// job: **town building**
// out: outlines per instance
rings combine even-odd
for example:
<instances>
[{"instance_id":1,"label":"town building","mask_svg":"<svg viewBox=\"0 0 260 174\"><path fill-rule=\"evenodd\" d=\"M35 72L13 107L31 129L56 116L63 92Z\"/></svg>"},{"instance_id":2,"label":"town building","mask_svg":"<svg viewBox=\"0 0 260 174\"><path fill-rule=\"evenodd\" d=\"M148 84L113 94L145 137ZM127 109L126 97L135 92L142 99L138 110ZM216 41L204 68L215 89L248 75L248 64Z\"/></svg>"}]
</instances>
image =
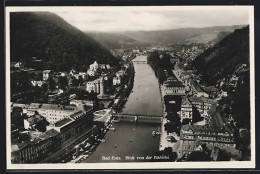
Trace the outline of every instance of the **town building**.
<instances>
[{"instance_id":1,"label":"town building","mask_svg":"<svg viewBox=\"0 0 260 174\"><path fill-rule=\"evenodd\" d=\"M47 127L48 123L44 117L39 114L36 114L32 116L25 119L24 120L24 129L29 130L41 131L45 131L46 129L46 125Z\"/></svg>"},{"instance_id":2,"label":"town building","mask_svg":"<svg viewBox=\"0 0 260 174\"><path fill-rule=\"evenodd\" d=\"M18 107L22 108L23 111L22 112L23 114L27 114L27 110L29 106L29 104L13 103L11 103L11 109L12 111L14 107Z\"/></svg>"},{"instance_id":3,"label":"town building","mask_svg":"<svg viewBox=\"0 0 260 174\"><path fill-rule=\"evenodd\" d=\"M59 76L65 77L69 75L68 74L67 72L59 72Z\"/></svg>"},{"instance_id":4,"label":"town building","mask_svg":"<svg viewBox=\"0 0 260 174\"><path fill-rule=\"evenodd\" d=\"M38 111L41 106L41 104L39 103L33 103L29 104L29 105L26 110L25 113L26 115L30 117L31 116L35 115L36 111L37 113Z\"/></svg>"},{"instance_id":5,"label":"town building","mask_svg":"<svg viewBox=\"0 0 260 174\"><path fill-rule=\"evenodd\" d=\"M22 67L22 62L21 61L17 62L14 66L14 67L18 68Z\"/></svg>"},{"instance_id":6,"label":"town building","mask_svg":"<svg viewBox=\"0 0 260 174\"><path fill-rule=\"evenodd\" d=\"M95 102L94 101L84 100L74 100L76 99L70 101L70 105L74 105L73 104L77 106L82 105L93 106Z\"/></svg>"},{"instance_id":7,"label":"town building","mask_svg":"<svg viewBox=\"0 0 260 174\"><path fill-rule=\"evenodd\" d=\"M60 133L61 143L61 148L68 145L76 137L84 133L93 127L93 109L90 110L86 112L80 111L79 111L68 116L68 117L58 121L58 122L51 124L48 127L47 125L47 130L51 130L53 129L58 132Z\"/></svg>"},{"instance_id":8,"label":"town building","mask_svg":"<svg viewBox=\"0 0 260 174\"><path fill-rule=\"evenodd\" d=\"M201 117L203 117L204 121L203 124L207 124L209 120L210 115L209 112L213 105L215 106L217 102L215 100L203 97L199 97L193 96L195 97L187 97L183 98L181 106L180 117L182 122L185 119L190 119L191 122L195 121L193 120L194 110L196 109Z\"/></svg>"},{"instance_id":9,"label":"town building","mask_svg":"<svg viewBox=\"0 0 260 174\"><path fill-rule=\"evenodd\" d=\"M87 82L86 87L86 91L90 92L89 93L93 91L94 93L98 93L99 95L100 91L100 83L99 79L93 81Z\"/></svg>"},{"instance_id":10,"label":"town building","mask_svg":"<svg viewBox=\"0 0 260 174\"><path fill-rule=\"evenodd\" d=\"M51 130L45 132L29 131L25 131L18 134L19 138L15 137L12 137L11 154L11 162L14 163L18 164L23 163L36 163L43 159L47 157L49 153L51 153L55 152L60 149L60 146L61 142L59 137L59 133L55 130L51 129ZM22 137L27 137L25 138Z\"/></svg>"},{"instance_id":11,"label":"town building","mask_svg":"<svg viewBox=\"0 0 260 174\"><path fill-rule=\"evenodd\" d=\"M43 73L43 79L45 82L48 78L53 76L53 71L51 70L44 70Z\"/></svg>"},{"instance_id":12,"label":"town building","mask_svg":"<svg viewBox=\"0 0 260 174\"><path fill-rule=\"evenodd\" d=\"M79 72L79 74L82 78L83 80L87 80L87 73L85 72Z\"/></svg>"},{"instance_id":13,"label":"town building","mask_svg":"<svg viewBox=\"0 0 260 174\"><path fill-rule=\"evenodd\" d=\"M193 111L192 105L190 101L189 101L187 97L184 97L182 101L180 115L181 122L183 122L184 119L188 119L192 121Z\"/></svg>"},{"instance_id":14,"label":"town building","mask_svg":"<svg viewBox=\"0 0 260 174\"><path fill-rule=\"evenodd\" d=\"M94 60L94 63L90 65L89 70L88 68L87 74L90 76L94 76L98 75L99 71L99 65L96 60L95 62Z\"/></svg>"},{"instance_id":15,"label":"town building","mask_svg":"<svg viewBox=\"0 0 260 174\"><path fill-rule=\"evenodd\" d=\"M66 119L64 118L69 118L70 115L78 111L79 109L75 106L71 105L65 106L67 105L63 105L47 104L42 104L38 111L39 113L40 114L45 117L47 121L51 124L52 124L61 120Z\"/></svg>"},{"instance_id":16,"label":"town building","mask_svg":"<svg viewBox=\"0 0 260 174\"><path fill-rule=\"evenodd\" d=\"M164 81L163 85L163 89L164 95L185 95L185 86L181 83L183 82L178 81L177 79L173 77L169 77L167 81Z\"/></svg>"},{"instance_id":17,"label":"town building","mask_svg":"<svg viewBox=\"0 0 260 174\"><path fill-rule=\"evenodd\" d=\"M209 113L210 110L213 104L214 106L217 102L213 99L205 98L206 97L201 97L201 99L203 102L203 116L206 118L210 116Z\"/></svg>"},{"instance_id":18,"label":"town building","mask_svg":"<svg viewBox=\"0 0 260 174\"><path fill-rule=\"evenodd\" d=\"M210 116L210 119L209 124L205 125L194 125L192 124L182 125L180 133L180 152L181 156L185 154L188 154L195 150L195 148L199 145L203 144L215 146L221 148L219 149L223 149L230 148L235 149L236 145L234 138L234 133L232 128L224 122L220 114L217 110L214 110Z\"/></svg>"},{"instance_id":19,"label":"town building","mask_svg":"<svg viewBox=\"0 0 260 174\"><path fill-rule=\"evenodd\" d=\"M113 77L113 85L120 85L121 83L121 77L119 76L120 77L117 76L115 77Z\"/></svg>"},{"instance_id":20,"label":"town building","mask_svg":"<svg viewBox=\"0 0 260 174\"><path fill-rule=\"evenodd\" d=\"M32 80L31 83L33 86L38 86L40 87L47 82L43 81L38 81Z\"/></svg>"},{"instance_id":21,"label":"town building","mask_svg":"<svg viewBox=\"0 0 260 174\"><path fill-rule=\"evenodd\" d=\"M76 75L76 70L75 69L71 69L69 74L73 76L75 73Z\"/></svg>"},{"instance_id":22,"label":"town building","mask_svg":"<svg viewBox=\"0 0 260 174\"><path fill-rule=\"evenodd\" d=\"M195 96L193 97L189 97L189 100L194 107L199 111L200 115L201 115L204 113L203 110L204 112L203 108L204 110L203 105L203 100L202 102L201 98L199 98Z\"/></svg>"},{"instance_id":23,"label":"town building","mask_svg":"<svg viewBox=\"0 0 260 174\"><path fill-rule=\"evenodd\" d=\"M123 77L125 73L125 71L124 70L120 70L116 72L116 76L119 77Z\"/></svg>"}]
</instances>

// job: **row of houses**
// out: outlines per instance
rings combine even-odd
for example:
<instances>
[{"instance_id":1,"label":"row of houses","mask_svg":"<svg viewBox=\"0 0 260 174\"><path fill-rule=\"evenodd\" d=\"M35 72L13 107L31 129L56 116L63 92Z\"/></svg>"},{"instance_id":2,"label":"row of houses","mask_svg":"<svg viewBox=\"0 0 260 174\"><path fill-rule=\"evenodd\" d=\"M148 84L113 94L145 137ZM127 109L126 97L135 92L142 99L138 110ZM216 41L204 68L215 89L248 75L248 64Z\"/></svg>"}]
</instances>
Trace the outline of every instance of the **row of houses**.
<instances>
[{"instance_id":1,"label":"row of houses","mask_svg":"<svg viewBox=\"0 0 260 174\"><path fill-rule=\"evenodd\" d=\"M214 108L210 114L210 118L208 124L204 125L198 125L190 123L191 124L182 125L182 127L180 133L180 155L190 154L193 151L200 145L204 144L212 150L216 147L225 151L235 160L239 160L240 159L242 154L241 153L237 148L236 150L236 143L234 137L234 131L232 127L224 122L219 112Z\"/></svg>"},{"instance_id":2,"label":"row of houses","mask_svg":"<svg viewBox=\"0 0 260 174\"><path fill-rule=\"evenodd\" d=\"M105 88L105 83L103 82L102 84L101 82L104 78L104 80L108 80L108 77L106 76L102 77L92 81L87 82L86 85L86 91L90 92L94 91L92 92L99 94L101 90L99 89L104 88ZM113 78L113 85L120 85L121 83L122 77L124 76L125 72L125 70L120 70L116 72Z\"/></svg>"},{"instance_id":3,"label":"row of houses","mask_svg":"<svg viewBox=\"0 0 260 174\"><path fill-rule=\"evenodd\" d=\"M183 82L186 88L185 88L187 92L189 92L190 95L196 95L198 97L204 97L209 98L209 94L208 94L204 91L203 90L200 86L197 81L192 79L190 73L186 72L179 68L178 64L176 64L175 67L176 68L172 71L173 73L179 81Z\"/></svg>"},{"instance_id":4,"label":"row of houses","mask_svg":"<svg viewBox=\"0 0 260 174\"><path fill-rule=\"evenodd\" d=\"M38 162L46 157L51 154L71 144L79 136L83 134L93 128L93 111L92 107L88 107L78 102L78 106L62 106L46 104L33 104L28 106L19 104L20 105L13 104L12 108L21 106L24 113L29 113L33 111L33 110L39 112L24 119L24 125L25 131L21 131L16 133L12 133L12 141L11 139L12 146L11 151L12 149L11 157L12 163L34 163ZM45 119L50 123L46 124L42 124L41 126L45 126L45 131L41 130L41 132L36 126L43 122Z\"/></svg>"},{"instance_id":5,"label":"row of houses","mask_svg":"<svg viewBox=\"0 0 260 174\"><path fill-rule=\"evenodd\" d=\"M210 109L212 105L217 103L215 100L203 97L199 97L195 96L193 97L184 97L182 100L181 109L179 113L180 113L180 115L181 123L184 119L188 119L192 122L193 122L193 118L194 110L195 108L199 113L202 118L203 117L206 122L206 124L209 117L210 117L209 112Z\"/></svg>"},{"instance_id":6,"label":"row of houses","mask_svg":"<svg viewBox=\"0 0 260 174\"><path fill-rule=\"evenodd\" d=\"M72 105L65 105L40 103L22 104L16 103L12 103L11 107L19 107L23 109L23 114L26 114L29 118L37 113L41 115L46 118L47 121L51 124L69 117L70 115L79 111L86 112L93 110L93 105L83 105L83 104L76 106L77 105L73 105L73 101L72 100Z\"/></svg>"}]
</instances>

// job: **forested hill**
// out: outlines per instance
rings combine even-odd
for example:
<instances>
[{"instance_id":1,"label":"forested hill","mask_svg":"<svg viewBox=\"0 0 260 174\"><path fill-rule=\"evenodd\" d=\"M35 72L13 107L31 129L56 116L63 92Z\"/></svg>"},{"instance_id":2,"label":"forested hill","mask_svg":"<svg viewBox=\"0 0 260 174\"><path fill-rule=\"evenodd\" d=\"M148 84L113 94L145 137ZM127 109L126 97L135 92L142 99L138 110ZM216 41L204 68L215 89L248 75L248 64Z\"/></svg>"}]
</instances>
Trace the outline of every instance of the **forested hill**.
<instances>
[{"instance_id":1,"label":"forested hill","mask_svg":"<svg viewBox=\"0 0 260 174\"><path fill-rule=\"evenodd\" d=\"M245 26L239 25L236 25L232 26L217 26L201 28L184 28L167 30L147 31L129 31L121 32L118 34L124 35L130 38L146 43L148 43L155 46L160 45L168 45L181 44L200 43L206 43L215 39L220 32L232 32L236 29L244 27Z\"/></svg>"},{"instance_id":2,"label":"forested hill","mask_svg":"<svg viewBox=\"0 0 260 174\"><path fill-rule=\"evenodd\" d=\"M10 14L10 47L11 61L17 61L21 60L29 64L32 57L44 60L44 68L49 69L49 68L59 70L68 70L72 68L80 70L86 70L88 66L96 60L100 63L108 63L113 65L118 63L119 60L112 56L109 50L75 27L74 27L58 16L49 12L16 12Z\"/></svg>"},{"instance_id":3,"label":"forested hill","mask_svg":"<svg viewBox=\"0 0 260 174\"><path fill-rule=\"evenodd\" d=\"M201 73L203 73L204 80L211 84L215 84L219 80L226 77L234 72L238 65L245 64L249 67L249 27L247 27L240 29L235 30L235 31L227 36L217 44L213 47L205 51L200 55L193 60L193 66Z\"/></svg>"},{"instance_id":4,"label":"forested hill","mask_svg":"<svg viewBox=\"0 0 260 174\"><path fill-rule=\"evenodd\" d=\"M202 80L211 85L214 85L222 90L227 92L227 97L222 98L219 102L219 110L225 115L231 114L239 127L244 127L250 130L250 88L249 55L249 27L247 27L240 29L235 30L235 31L227 36L217 44L213 47L205 51L194 60L193 65L202 75Z\"/></svg>"}]
</instances>

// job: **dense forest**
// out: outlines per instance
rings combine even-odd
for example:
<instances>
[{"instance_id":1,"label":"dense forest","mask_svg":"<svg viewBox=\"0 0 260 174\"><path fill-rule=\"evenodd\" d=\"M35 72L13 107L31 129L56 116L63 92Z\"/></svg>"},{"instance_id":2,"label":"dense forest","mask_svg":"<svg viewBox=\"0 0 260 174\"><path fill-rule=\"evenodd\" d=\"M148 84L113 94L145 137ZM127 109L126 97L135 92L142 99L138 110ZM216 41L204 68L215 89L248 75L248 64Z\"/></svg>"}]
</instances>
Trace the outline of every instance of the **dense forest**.
<instances>
[{"instance_id":1,"label":"dense forest","mask_svg":"<svg viewBox=\"0 0 260 174\"><path fill-rule=\"evenodd\" d=\"M155 72L160 84L164 84L163 83L166 79L166 77L164 71L165 70L169 73L171 73L171 69L173 69L174 65L172 64L170 60L171 56L168 54L164 53L160 54L158 51L154 51L148 55L147 60L148 62L151 66Z\"/></svg>"},{"instance_id":2,"label":"dense forest","mask_svg":"<svg viewBox=\"0 0 260 174\"><path fill-rule=\"evenodd\" d=\"M225 77L229 74L233 73L235 69L238 64L245 64L249 65L249 26L244 28L235 30L234 33L230 34L213 47L205 51L200 55L193 61L193 65L198 71L203 73L204 80L209 83L214 84L220 79Z\"/></svg>"},{"instance_id":3,"label":"dense forest","mask_svg":"<svg viewBox=\"0 0 260 174\"><path fill-rule=\"evenodd\" d=\"M88 66L96 60L100 63L108 63L112 65L118 64L119 60L112 55L107 49L86 34L71 25L55 14L48 12L14 12L10 14L10 47L11 61L21 61L28 65L32 63L30 58L35 57L38 59L42 59L44 63L44 69L67 70L73 68L77 70L87 70Z\"/></svg>"},{"instance_id":4,"label":"dense forest","mask_svg":"<svg viewBox=\"0 0 260 174\"><path fill-rule=\"evenodd\" d=\"M250 128L250 84L249 61L249 26L236 30L227 36L217 44L214 47L210 48L197 57L195 59L192 63L193 65L202 76L203 81L210 85L214 85L222 90L227 92L228 96L221 99L219 103L219 108L221 112L225 115L231 114L233 116L239 127L243 127Z\"/></svg>"}]
</instances>

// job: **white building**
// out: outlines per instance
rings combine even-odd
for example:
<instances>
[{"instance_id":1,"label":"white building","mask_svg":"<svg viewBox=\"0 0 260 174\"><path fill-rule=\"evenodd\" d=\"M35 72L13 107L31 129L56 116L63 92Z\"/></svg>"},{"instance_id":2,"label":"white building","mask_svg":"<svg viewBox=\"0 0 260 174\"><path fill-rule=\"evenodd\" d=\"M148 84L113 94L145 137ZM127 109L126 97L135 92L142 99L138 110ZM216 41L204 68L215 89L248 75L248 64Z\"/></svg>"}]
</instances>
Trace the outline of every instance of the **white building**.
<instances>
[{"instance_id":1,"label":"white building","mask_svg":"<svg viewBox=\"0 0 260 174\"><path fill-rule=\"evenodd\" d=\"M79 72L79 75L83 78L81 79L86 80L87 78L87 73L85 72Z\"/></svg>"},{"instance_id":2,"label":"white building","mask_svg":"<svg viewBox=\"0 0 260 174\"><path fill-rule=\"evenodd\" d=\"M13 66L18 68L22 66L22 62L18 61L20 62L18 62Z\"/></svg>"},{"instance_id":3,"label":"white building","mask_svg":"<svg viewBox=\"0 0 260 174\"><path fill-rule=\"evenodd\" d=\"M31 81L31 82L33 86L37 86L41 87L45 82L46 81Z\"/></svg>"},{"instance_id":4,"label":"white building","mask_svg":"<svg viewBox=\"0 0 260 174\"><path fill-rule=\"evenodd\" d=\"M93 61L95 62L89 66L91 67L89 69L93 71L97 71L99 67L99 63L98 65L97 61Z\"/></svg>"},{"instance_id":5,"label":"white building","mask_svg":"<svg viewBox=\"0 0 260 174\"><path fill-rule=\"evenodd\" d=\"M51 124L52 124L61 120L66 119L64 118L69 118L70 115L78 111L77 107L69 105L70 106L61 105L47 104L43 104L39 109L39 114L46 118L47 121Z\"/></svg>"},{"instance_id":6,"label":"white building","mask_svg":"<svg viewBox=\"0 0 260 174\"><path fill-rule=\"evenodd\" d=\"M192 114L193 116L192 109L192 105L188 99L188 98L185 97L182 101L180 114L181 122L185 119L189 119L192 120Z\"/></svg>"},{"instance_id":7,"label":"white building","mask_svg":"<svg viewBox=\"0 0 260 174\"><path fill-rule=\"evenodd\" d=\"M43 73L43 80L47 80L48 78L52 76L52 71L50 70L44 70Z\"/></svg>"},{"instance_id":8,"label":"white building","mask_svg":"<svg viewBox=\"0 0 260 174\"><path fill-rule=\"evenodd\" d=\"M113 85L120 85L121 83L121 77L120 76L118 77L114 77L113 80Z\"/></svg>"},{"instance_id":9,"label":"white building","mask_svg":"<svg viewBox=\"0 0 260 174\"><path fill-rule=\"evenodd\" d=\"M100 90L100 81L99 80L95 80L93 81L87 82L86 86L86 90L90 93L92 91L99 94Z\"/></svg>"},{"instance_id":10,"label":"white building","mask_svg":"<svg viewBox=\"0 0 260 174\"><path fill-rule=\"evenodd\" d=\"M116 76L118 77L122 76L121 77L125 74L125 71L123 70L118 70L120 71L116 72Z\"/></svg>"}]
</instances>

